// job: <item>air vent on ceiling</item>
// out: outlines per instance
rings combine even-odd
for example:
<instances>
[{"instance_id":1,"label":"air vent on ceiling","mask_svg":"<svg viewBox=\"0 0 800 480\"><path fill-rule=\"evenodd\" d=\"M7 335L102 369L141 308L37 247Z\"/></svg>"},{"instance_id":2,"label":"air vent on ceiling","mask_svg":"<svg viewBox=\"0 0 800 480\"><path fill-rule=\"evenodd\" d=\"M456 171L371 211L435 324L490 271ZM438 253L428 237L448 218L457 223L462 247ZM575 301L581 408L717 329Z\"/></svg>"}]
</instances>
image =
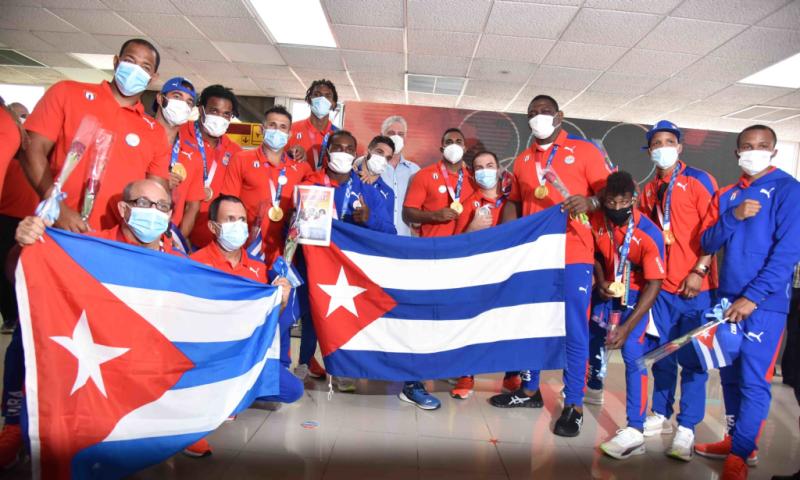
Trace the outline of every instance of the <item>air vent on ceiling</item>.
<instances>
[{"instance_id":1,"label":"air vent on ceiling","mask_svg":"<svg viewBox=\"0 0 800 480\"><path fill-rule=\"evenodd\" d=\"M754 105L741 110L736 111L722 117L724 118L750 120L757 120L764 123L777 123L800 116L800 109L796 108L781 107L760 105Z\"/></svg>"},{"instance_id":2,"label":"air vent on ceiling","mask_svg":"<svg viewBox=\"0 0 800 480\"><path fill-rule=\"evenodd\" d=\"M14 50L6 49L0 49L0 66L14 66L37 67L44 67L46 66Z\"/></svg>"},{"instance_id":3,"label":"air vent on ceiling","mask_svg":"<svg viewBox=\"0 0 800 480\"><path fill-rule=\"evenodd\" d=\"M450 77L414 74L406 74L407 86L408 91L421 93L445 95L456 96L460 95L467 79L459 77Z\"/></svg>"}]
</instances>

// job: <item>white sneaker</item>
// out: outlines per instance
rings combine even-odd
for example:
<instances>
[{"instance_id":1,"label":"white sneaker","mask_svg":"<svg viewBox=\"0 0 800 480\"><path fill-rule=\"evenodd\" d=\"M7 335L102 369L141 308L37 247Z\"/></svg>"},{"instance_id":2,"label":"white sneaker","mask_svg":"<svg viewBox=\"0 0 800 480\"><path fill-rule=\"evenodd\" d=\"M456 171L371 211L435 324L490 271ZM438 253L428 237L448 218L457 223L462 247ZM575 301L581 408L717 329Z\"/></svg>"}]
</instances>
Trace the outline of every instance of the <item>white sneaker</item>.
<instances>
[{"instance_id":1,"label":"white sneaker","mask_svg":"<svg viewBox=\"0 0 800 480\"><path fill-rule=\"evenodd\" d=\"M653 415L647 415L644 425L644 431L643 436L648 437L655 436L660 434L665 435L673 433L673 427L666 417L655 412Z\"/></svg>"},{"instance_id":2,"label":"white sneaker","mask_svg":"<svg viewBox=\"0 0 800 480\"><path fill-rule=\"evenodd\" d=\"M604 405L604 389L593 389L588 387L584 396L584 403L595 405Z\"/></svg>"},{"instance_id":3,"label":"white sneaker","mask_svg":"<svg viewBox=\"0 0 800 480\"><path fill-rule=\"evenodd\" d=\"M333 379L336 384L338 391L344 393L350 393L355 392L356 388L354 379L346 377L334 377Z\"/></svg>"},{"instance_id":4,"label":"white sneaker","mask_svg":"<svg viewBox=\"0 0 800 480\"><path fill-rule=\"evenodd\" d=\"M613 458L621 460L626 459L634 455L643 455L646 451L643 433L632 427L627 427L617 431L615 437L608 441L601 444L600 448L604 453Z\"/></svg>"},{"instance_id":5,"label":"white sneaker","mask_svg":"<svg viewBox=\"0 0 800 480\"><path fill-rule=\"evenodd\" d=\"M678 426L677 431L672 443L671 447L666 450L665 454L669 457L688 462L693 458L694 450L694 432L691 430L682 426Z\"/></svg>"},{"instance_id":6,"label":"white sneaker","mask_svg":"<svg viewBox=\"0 0 800 480\"><path fill-rule=\"evenodd\" d=\"M303 382L308 378L309 374L309 370L308 365L304 364L298 364L294 369L293 374L299 379Z\"/></svg>"}]
</instances>

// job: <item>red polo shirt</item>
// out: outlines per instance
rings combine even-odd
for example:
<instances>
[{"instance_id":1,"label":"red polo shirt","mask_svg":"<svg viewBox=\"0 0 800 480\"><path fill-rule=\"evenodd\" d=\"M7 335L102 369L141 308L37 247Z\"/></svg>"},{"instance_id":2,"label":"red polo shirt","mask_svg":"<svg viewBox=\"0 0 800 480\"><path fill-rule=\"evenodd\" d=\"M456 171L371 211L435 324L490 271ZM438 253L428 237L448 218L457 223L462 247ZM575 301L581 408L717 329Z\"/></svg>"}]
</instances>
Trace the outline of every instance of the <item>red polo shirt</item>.
<instances>
[{"instance_id":1,"label":"red polo shirt","mask_svg":"<svg viewBox=\"0 0 800 480\"><path fill-rule=\"evenodd\" d=\"M222 250L219 246L215 240L191 255L190 259L227 273L246 278L262 283L267 283L267 270L264 263L249 257L246 251L242 247L240 261L235 267L225 258Z\"/></svg>"},{"instance_id":2,"label":"red polo shirt","mask_svg":"<svg viewBox=\"0 0 800 480\"><path fill-rule=\"evenodd\" d=\"M496 199L487 199L480 190L476 190L464 203L464 210L456 221L455 230L456 234L466 233L468 227L474 218L477 210L485 206L489 209L492 218L492 222L491 226L496 226L499 222L503 208L508 198L501 196Z\"/></svg>"},{"instance_id":3,"label":"red polo shirt","mask_svg":"<svg viewBox=\"0 0 800 480\"><path fill-rule=\"evenodd\" d=\"M215 149L208 141L203 140L208 178L206 179L212 191L212 198L207 201L204 197L200 205L200 209L196 218L194 228L190 236L191 243L196 247L202 247L213 241L213 235L207 227L209 202L218 195L222 188L227 167L235 154L242 150L240 146L229 139L227 135L222 135ZM202 176L202 169L203 159L198 147L195 127L197 122L188 122L182 126L180 131L181 139L181 150L191 154L191 158L199 162Z\"/></svg>"},{"instance_id":4,"label":"red polo shirt","mask_svg":"<svg viewBox=\"0 0 800 480\"><path fill-rule=\"evenodd\" d=\"M125 186L132 181L143 179L149 174L164 178L168 178L169 158L169 148L166 144L164 130L158 123L146 114L140 101L132 106L120 106L113 94L109 83L92 84L69 81L61 81L50 87L29 116L24 126L28 131L38 133L55 143L49 156L51 173L55 179L62 168L68 151L82 119L88 115L96 116L101 127L112 132L114 136L98 195L88 222L92 229L99 230L113 227L118 221L117 203ZM94 145L89 145L81 160L62 189L68 195L64 203L79 212L83 198L85 182L95 154ZM34 211L36 203L20 208L28 214ZM26 197L27 192L12 189L11 194Z\"/></svg>"},{"instance_id":5,"label":"red polo shirt","mask_svg":"<svg viewBox=\"0 0 800 480\"><path fill-rule=\"evenodd\" d=\"M446 168L442 160L421 170L415 174L408 188L403 206L414 208L429 212L449 207L453 200L450 195L446 181L442 171L442 167ZM449 236L455 234L457 220L444 223L421 224L420 229L420 237L428 237ZM460 194L460 202L466 207L465 202L475 191L470 175L465 166L462 165L463 175L462 188ZM458 179L458 174L447 171L450 187L455 191ZM460 217L467 213L462 211Z\"/></svg>"},{"instance_id":6,"label":"red polo shirt","mask_svg":"<svg viewBox=\"0 0 800 480\"><path fill-rule=\"evenodd\" d=\"M12 115L4 108L0 107L0 192L2 192L3 182L6 177L6 172L9 165L19 149L21 138L19 129Z\"/></svg>"},{"instance_id":7,"label":"red polo shirt","mask_svg":"<svg viewBox=\"0 0 800 480\"><path fill-rule=\"evenodd\" d=\"M285 241L284 235L286 224L293 211L293 194L295 186L301 183L312 171L306 162L295 161L284 156L282 166L273 166L268 160L261 147L256 149L238 152L233 158L228 166L221 192L239 197L243 202L247 210L248 223L252 224L258 216L261 205L266 204L261 224L265 257L269 263L282 253ZM269 219L267 212L272 203L271 181L276 195L281 189L279 203L284 215L281 220L276 222ZM280 187L278 180L284 167L287 183Z\"/></svg>"},{"instance_id":8,"label":"red polo shirt","mask_svg":"<svg viewBox=\"0 0 800 480\"><path fill-rule=\"evenodd\" d=\"M312 171L317 170L316 165L322 155L322 165L320 169L324 171L327 165L327 155L323 155L322 148L322 144L325 140L325 136L333 133L335 128L329 119L325 128L321 131L314 127L311 122L310 117L308 119L294 123L291 128L290 134L287 145L287 149L296 145L303 147L306 153L306 159Z\"/></svg>"},{"instance_id":9,"label":"red polo shirt","mask_svg":"<svg viewBox=\"0 0 800 480\"><path fill-rule=\"evenodd\" d=\"M670 229L675 237L675 243L666 247L667 276L663 284L663 289L670 293L676 293L680 285L695 266L702 253L700 244L704 221L711 205L712 197L719 187L713 176L702 170L691 167L679 161L674 168L680 169L672 190L670 212ZM663 228L663 218L667 195L665 190L659 203L658 191L668 186L673 172L672 168L663 178L655 177L644 186L639 207L643 213L659 226ZM718 283L716 261L712 259L712 267L702 284L702 291L716 288Z\"/></svg>"},{"instance_id":10,"label":"red polo shirt","mask_svg":"<svg viewBox=\"0 0 800 480\"><path fill-rule=\"evenodd\" d=\"M88 236L110 240L144 248L140 245L129 241L124 235L119 224L117 224L111 228L103 230L91 232L87 234ZM160 251L185 258L185 253L174 249L169 235L162 235L161 240L161 247Z\"/></svg>"},{"instance_id":11,"label":"red polo shirt","mask_svg":"<svg viewBox=\"0 0 800 480\"><path fill-rule=\"evenodd\" d=\"M176 164L182 165L186 171L186 177L172 192L172 197L174 205L172 217L172 222L179 227L183 218L186 202L201 201L205 199L204 183L203 178L203 165L198 153L188 145L185 146L179 130L177 139L181 142L176 160ZM170 145L170 157L172 154L172 145Z\"/></svg>"},{"instance_id":12,"label":"red polo shirt","mask_svg":"<svg viewBox=\"0 0 800 480\"><path fill-rule=\"evenodd\" d=\"M631 289L638 291L644 288L647 281L667 278L663 257L663 242L658 226L634 209L634 232L631 239L628 260L632 264L630 281ZM606 281L613 282L615 279L619 250L623 243L628 227L627 223L619 227L606 220L605 215L599 211L595 211L590 217L590 221L597 251L603 257L603 270ZM612 243L611 234L615 237ZM607 229L611 227L612 233Z\"/></svg>"},{"instance_id":13,"label":"red polo shirt","mask_svg":"<svg viewBox=\"0 0 800 480\"><path fill-rule=\"evenodd\" d=\"M605 185L608 176L611 172L602 153L591 142L570 136L562 129L548 149L540 150L535 142L515 158L513 173L516 181L508 200L521 203L523 215L531 215L563 202L565 198L551 185L547 184L548 195L541 199L537 199L534 194L536 188L541 185L536 165L544 169L551 154L555 151L552 160L551 167L557 174L571 195L596 196ZM594 260L594 245L590 228L571 218L568 224L566 240L566 264L580 263L592 264Z\"/></svg>"}]
</instances>

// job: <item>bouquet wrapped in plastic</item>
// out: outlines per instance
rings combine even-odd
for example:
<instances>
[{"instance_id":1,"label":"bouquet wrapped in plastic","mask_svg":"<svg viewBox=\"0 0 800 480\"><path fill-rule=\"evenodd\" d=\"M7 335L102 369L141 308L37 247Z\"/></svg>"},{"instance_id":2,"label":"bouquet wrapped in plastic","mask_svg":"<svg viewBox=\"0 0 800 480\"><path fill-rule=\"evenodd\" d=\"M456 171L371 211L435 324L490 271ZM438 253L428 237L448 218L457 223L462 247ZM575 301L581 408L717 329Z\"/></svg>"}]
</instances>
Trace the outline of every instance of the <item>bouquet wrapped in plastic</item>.
<instances>
[{"instance_id":1,"label":"bouquet wrapped in plastic","mask_svg":"<svg viewBox=\"0 0 800 480\"><path fill-rule=\"evenodd\" d=\"M90 167L87 171L87 177L85 185L84 193L81 212L81 218L85 221L87 221L93 209L96 196L100 189L103 175L108 160L110 148L113 140L113 133L101 127L96 134L94 155Z\"/></svg>"},{"instance_id":2,"label":"bouquet wrapped in plastic","mask_svg":"<svg viewBox=\"0 0 800 480\"><path fill-rule=\"evenodd\" d=\"M557 174L553 169L548 167L543 171L545 180L553 186L562 196L565 199L569 198L571 194ZM587 213L579 213L576 217L579 221L585 225L589 225L589 219Z\"/></svg>"}]
</instances>

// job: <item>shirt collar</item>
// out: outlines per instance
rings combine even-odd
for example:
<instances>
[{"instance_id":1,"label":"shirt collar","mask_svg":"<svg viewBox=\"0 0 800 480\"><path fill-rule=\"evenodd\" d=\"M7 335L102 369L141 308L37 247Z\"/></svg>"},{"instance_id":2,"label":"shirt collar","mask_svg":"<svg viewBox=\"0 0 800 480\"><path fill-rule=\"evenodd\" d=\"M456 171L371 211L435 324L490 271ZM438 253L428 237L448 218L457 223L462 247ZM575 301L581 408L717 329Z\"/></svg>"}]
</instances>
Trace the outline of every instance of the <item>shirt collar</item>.
<instances>
[{"instance_id":1,"label":"shirt collar","mask_svg":"<svg viewBox=\"0 0 800 480\"><path fill-rule=\"evenodd\" d=\"M104 81L100 83L100 87L104 94L109 96L116 104L116 99L114 96L110 81ZM139 99L135 104L131 106L120 106L121 108L125 108L136 112L141 115L146 115L142 104Z\"/></svg>"},{"instance_id":2,"label":"shirt collar","mask_svg":"<svg viewBox=\"0 0 800 480\"><path fill-rule=\"evenodd\" d=\"M756 183L758 183L764 179L770 176L777 168L773 166L770 166L768 172L754 181L749 178L744 174L741 175L738 182L738 186L742 189L745 189Z\"/></svg>"}]
</instances>

